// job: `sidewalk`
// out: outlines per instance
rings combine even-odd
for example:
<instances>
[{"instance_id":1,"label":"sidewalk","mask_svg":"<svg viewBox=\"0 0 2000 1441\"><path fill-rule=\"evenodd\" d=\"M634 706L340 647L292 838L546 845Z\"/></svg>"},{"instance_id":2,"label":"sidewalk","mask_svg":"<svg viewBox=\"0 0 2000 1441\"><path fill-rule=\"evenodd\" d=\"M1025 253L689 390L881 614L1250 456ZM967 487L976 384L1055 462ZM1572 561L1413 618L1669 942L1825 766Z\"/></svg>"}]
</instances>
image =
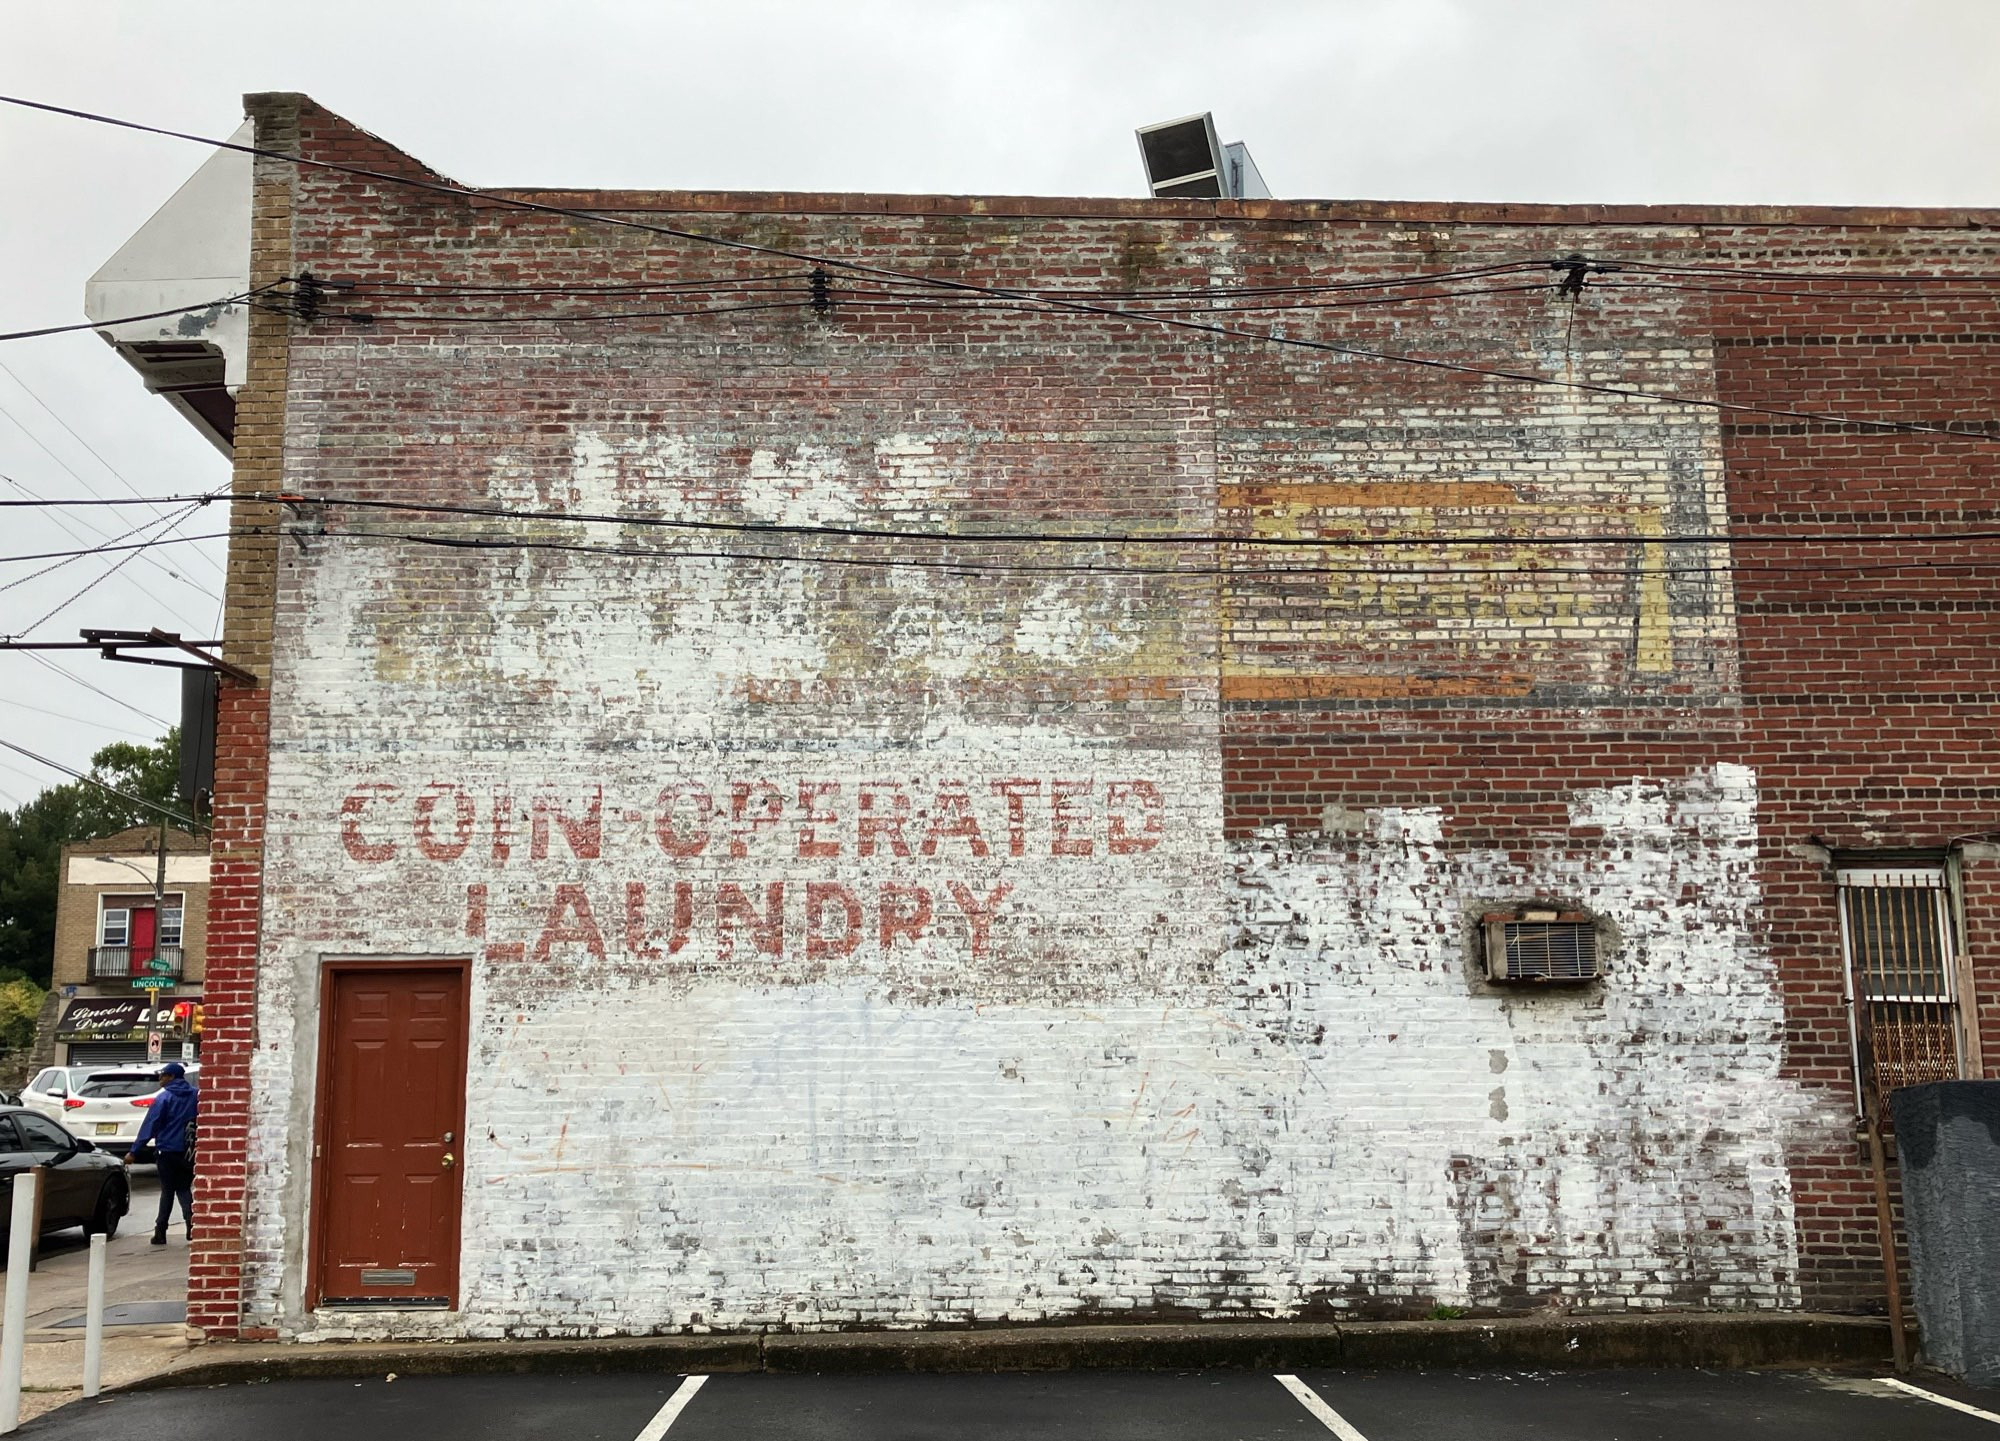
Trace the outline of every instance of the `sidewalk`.
<instances>
[{"instance_id":1,"label":"sidewalk","mask_svg":"<svg viewBox=\"0 0 2000 1441\"><path fill-rule=\"evenodd\" d=\"M188 1245L176 1226L166 1247L151 1247L149 1237L158 1202L158 1183L148 1167L132 1171L132 1209L107 1247L106 1302L102 1382L106 1392L159 1373L185 1357L193 1345L184 1323ZM79 1230L71 1230L44 1237L39 1267L30 1274L21 1417L23 1422L81 1397L88 1243ZM137 1322L115 1324L123 1315Z\"/></svg>"}]
</instances>

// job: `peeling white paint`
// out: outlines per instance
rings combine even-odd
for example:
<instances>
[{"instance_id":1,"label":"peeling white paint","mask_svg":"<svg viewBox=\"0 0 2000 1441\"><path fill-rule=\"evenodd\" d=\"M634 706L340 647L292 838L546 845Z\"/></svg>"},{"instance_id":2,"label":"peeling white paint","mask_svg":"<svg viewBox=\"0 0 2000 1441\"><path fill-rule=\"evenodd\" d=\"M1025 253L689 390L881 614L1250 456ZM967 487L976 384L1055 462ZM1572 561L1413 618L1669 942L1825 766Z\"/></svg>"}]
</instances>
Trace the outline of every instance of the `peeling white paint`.
<instances>
[{"instance_id":1,"label":"peeling white paint","mask_svg":"<svg viewBox=\"0 0 2000 1441\"><path fill-rule=\"evenodd\" d=\"M751 516L772 523L793 526L818 525L852 525L861 517L856 495L847 477L845 464L839 453L825 446L801 444L793 456L781 458L772 450L760 449L752 454L744 488L744 507Z\"/></svg>"}]
</instances>

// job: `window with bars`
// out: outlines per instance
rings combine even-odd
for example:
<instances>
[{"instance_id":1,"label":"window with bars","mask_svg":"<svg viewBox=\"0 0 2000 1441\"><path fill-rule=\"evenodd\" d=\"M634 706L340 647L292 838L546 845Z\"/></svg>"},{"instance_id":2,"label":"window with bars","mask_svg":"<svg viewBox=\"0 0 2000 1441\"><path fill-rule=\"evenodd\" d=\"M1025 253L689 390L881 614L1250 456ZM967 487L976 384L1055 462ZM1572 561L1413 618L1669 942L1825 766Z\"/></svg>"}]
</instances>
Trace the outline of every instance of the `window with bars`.
<instances>
[{"instance_id":1,"label":"window with bars","mask_svg":"<svg viewBox=\"0 0 2000 1441\"><path fill-rule=\"evenodd\" d=\"M1873 1112L1889 1092L1899 1087L1960 1077L1964 1065L1959 1009L1961 960L1946 869L1940 865L1841 869L1837 877L1858 1085L1865 1109Z\"/></svg>"}]
</instances>

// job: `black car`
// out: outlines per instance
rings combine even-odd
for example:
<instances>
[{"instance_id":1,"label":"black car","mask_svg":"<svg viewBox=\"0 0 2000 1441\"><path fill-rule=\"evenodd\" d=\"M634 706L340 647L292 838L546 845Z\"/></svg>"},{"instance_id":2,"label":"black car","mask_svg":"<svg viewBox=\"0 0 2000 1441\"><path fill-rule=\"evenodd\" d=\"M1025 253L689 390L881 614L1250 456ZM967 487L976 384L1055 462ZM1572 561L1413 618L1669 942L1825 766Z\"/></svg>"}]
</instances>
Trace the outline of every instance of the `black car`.
<instances>
[{"instance_id":1,"label":"black car","mask_svg":"<svg viewBox=\"0 0 2000 1441\"><path fill-rule=\"evenodd\" d=\"M0 1106L0 1247L4 1247L11 1216L13 1177L33 1166L44 1166L41 1230L45 1233L81 1225L87 1234L113 1235L130 1206L128 1176L119 1160L31 1109Z\"/></svg>"}]
</instances>

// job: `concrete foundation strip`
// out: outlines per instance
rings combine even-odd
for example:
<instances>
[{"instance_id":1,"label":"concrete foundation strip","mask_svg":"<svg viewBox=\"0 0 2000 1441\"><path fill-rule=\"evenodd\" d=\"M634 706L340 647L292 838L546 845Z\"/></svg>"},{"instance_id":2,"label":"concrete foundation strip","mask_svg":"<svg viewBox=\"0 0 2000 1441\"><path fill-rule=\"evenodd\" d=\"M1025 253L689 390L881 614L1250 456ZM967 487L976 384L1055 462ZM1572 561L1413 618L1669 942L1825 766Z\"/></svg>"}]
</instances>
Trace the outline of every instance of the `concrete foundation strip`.
<instances>
[{"instance_id":1,"label":"concrete foundation strip","mask_svg":"<svg viewBox=\"0 0 2000 1441\"><path fill-rule=\"evenodd\" d=\"M930 1373L1059 1371L1093 1369L1237 1369L1290 1374L1333 1366L1366 1369L1540 1367L1559 1369L1642 1367L1774 1368L1881 1365L1891 1356L1887 1323L1879 1318L1806 1314L1760 1316L1716 1313L1634 1317L1327 1323L1221 1323L1206 1325L1084 1325L980 1330L762 1334L503 1341L215 1343L199 1348L187 1361L136 1384L145 1389L299 1377L363 1377L393 1370L399 1374L753 1373L757 1372Z\"/></svg>"}]
</instances>

